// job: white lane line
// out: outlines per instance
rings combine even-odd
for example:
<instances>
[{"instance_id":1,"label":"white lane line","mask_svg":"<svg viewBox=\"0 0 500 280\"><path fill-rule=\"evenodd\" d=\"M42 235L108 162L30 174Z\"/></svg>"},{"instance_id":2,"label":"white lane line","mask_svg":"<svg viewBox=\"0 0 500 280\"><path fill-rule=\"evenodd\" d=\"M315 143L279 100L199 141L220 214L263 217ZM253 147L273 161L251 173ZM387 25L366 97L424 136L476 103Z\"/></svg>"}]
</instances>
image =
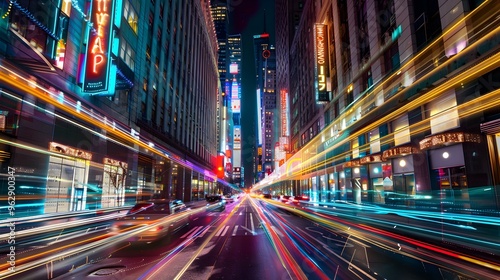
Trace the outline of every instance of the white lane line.
<instances>
[{"instance_id":1,"label":"white lane line","mask_svg":"<svg viewBox=\"0 0 500 280\"><path fill-rule=\"evenodd\" d=\"M232 236L235 236L238 228L238 225L236 225L233 231Z\"/></svg>"},{"instance_id":2,"label":"white lane line","mask_svg":"<svg viewBox=\"0 0 500 280\"><path fill-rule=\"evenodd\" d=\"M257 234L246 227L245 226L241 226L243 229L249 232L253 235ZM245 232L245 235L247 235L247 232Z\"/></svg>"},{"instance_id":3,"label":"white lane line","mask_svg":"<svg viewBox=\"0 0 500 280\"><path fill-rule=\"evenodd\" d=\"M192 233L187 237L188 239L191 238L199 232L203 226L201 226L197 227L197 230Z\"/></svg>"},{"instance_id":4,"label":"white lane line","mask_svg":"<svg viewBox=\"0 0 500 280\"><path fill-rule=\"evenodd\" d=\"M283 233L280 233L282 232L278 230L275 226L271 226L271 227L280 237L284 237Z\"/></svg>"},{"instance_id":5,"label":"white lane line","mask_svg":"<svg viewBox=\"0 0 500 280\"><path fill-rule=\"evenodd\" d=\"M254 224L253 220L253 216L251 212L250 215L251 228L252 232L255 232Z\"/></svg>"},{"instance_id":6,"label":"white lane line","mask_svg":"<svg viewBox=\"0 0 500 280\"><path fill-rule=\"evenodd\" d=\"M225 235L229 228L229 226L226 226L225 229L221 235L221 236L225 236Z\"/></svg>"},{"instance_id":7,"label":"white lane line","mask_svg":"<svg viewBox=\"0 0 500 280\"><path fill-rule=\"evenodd\" d=\"M221 232L228 226L224 227L223 227L214 235L218 237L219 236L223 233Z\"/></svg>"},{"instance_id":8,"label":"white lane line","mask_svg":"<svg viewBox=\"0 0 500 280\"><path fill-rule=\"evenodd\" d=\"M199 238L203 237L205 234L205 233L209 231L210 227L208 225L201 233L198 237Z\"/></svg>"},{"instance_id":9,"label":"white lane line","mask_svg":"<svg viewBox=\"0 0 500 280\"><path fill-rule=\"evenodd\" d=\"M200 226L196 227L192 228L192 229L183 235L182 234L181 239L183 238L187 238L186 237L194 232L195 232L202 226Z\"/></svg>"}]
</instances>

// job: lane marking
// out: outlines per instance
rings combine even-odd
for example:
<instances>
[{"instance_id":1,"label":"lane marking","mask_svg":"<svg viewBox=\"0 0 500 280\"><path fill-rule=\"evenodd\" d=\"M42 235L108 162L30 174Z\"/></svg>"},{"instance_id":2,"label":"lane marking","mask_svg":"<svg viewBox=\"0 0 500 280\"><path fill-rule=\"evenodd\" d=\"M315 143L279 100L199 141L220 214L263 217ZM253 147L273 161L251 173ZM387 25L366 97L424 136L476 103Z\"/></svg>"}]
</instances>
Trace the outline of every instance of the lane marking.
<instances>
[{"instance_id":1,"label":"lane marking","mask_svg":"<svg viewBox=\"0 0 500 280\"><path fill-rule=\"evenodd\" d=\"M199 233L199 230L204 226L199 226L197 229L197 230L190 234L187 238L190 239L191 238L198 233Z\"/></svg>"},{"instance_id":2,"label":"lane marking","mask_svg":"<svg viewBox=\"0 0 500 280\"><path fill-rule=\"evenodd\" d=\"M181 238L185 238L189 235L197 231L201 226L199 226L192 228L192 229L183 235L182 234Z\"/></svg>"},{"instance_id":3,"label":"lane marking","mask_svg":"<svg viewBox=\"0 0 500 280\"><path fill-rule=\"evenodd\" d=\"M276 226L271 225L271 227L280 237L284 237L283 233L280 233L282 232L275 227Z\"/></svg>"},{"instance_id":4,"label":"lane marking","mask_svg":"<svg viewBox=\"0 0 500 280\"><path fill-rule=\"evenodd\" d=\"M227 230L229 227L230 226L227 226L223 227L214 235L218 237L219 236L221 236L221 234L225 234Z\"/></svg>"},{"instance_id":5,"label":"lane marking","mask_svg":"<svg viewBox=\"0 0 500 280\"><path fill-rule=\"evenodd\" d=\"M226 226L225 229L221 235L221 236L225 236L225 235L228 230L230 226Z\"/></svg>"},{"instance_id":6,"label":"lane marking","mask_svg":"<svg viewBox=\"0 0 500 280\"><path fill-rule=\"evenodd\" d=\"M238 225L236 225L233 231L232 236L235 236L238 228Z\"/></svg>"},{"instance_id":7,"label":"lane marking","mask_svg":"<svg viewBox=\"0 0 500 280\"><path fill-rule=\"evenodd\" d=\"M206 229L202 231L200 235L197 237L199 238L203 237L207 231L208 232L210 229L210 227L208 226L206 226Z\"/></svg>"},{"instance_id":8,"label":"lane marking","mask_svg":"<svg viewBox=\"0 0 500 280\"><path fill-rule=\"evenodd\" d=\"M255 232L254 224L253 220L253 216L251 212L250 215L251 229L252 233Z\"/></svg>"},{"instance_id":9,"label":"lane marking","mask_svg":"<svg viewBox=\"0 0 500 280\"><path fill-rule=\"evenodd\" d=\"M240 227L247 231L251 233L253 235L257 234L246 227L244 226L242 226ZM245 236L247 233L248 232L245 232Z\"/></svg>"}]
</instances>

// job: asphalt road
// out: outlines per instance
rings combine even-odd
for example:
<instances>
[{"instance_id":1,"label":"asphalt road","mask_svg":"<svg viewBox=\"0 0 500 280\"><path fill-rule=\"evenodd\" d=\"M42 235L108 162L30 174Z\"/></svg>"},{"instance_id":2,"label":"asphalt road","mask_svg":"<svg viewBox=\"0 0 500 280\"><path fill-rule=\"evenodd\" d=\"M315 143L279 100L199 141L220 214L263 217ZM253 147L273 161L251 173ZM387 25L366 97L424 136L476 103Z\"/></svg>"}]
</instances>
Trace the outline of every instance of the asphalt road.
<instances>
[{"instance_id":1,"label":"asphalt road","mask_svg":"<svg viewBox=\"0 0 500 280\"><path fill-rule=\"evenodd\" d=\"M500 270L497 256L491 250L489 259L482 248L469 248L450 242L459 236L442 237L455 229L455 224L442 224L442 218L414 219L417 214L400 212L398 217L370 209L315 207L311 205L288 205L271 200L246 197L227 205L225 210L221 211L206 208L203 202L189 210L190 224L152 243L132 241L133 231L115 235L109 234L112 221L98 230L81 229L79 233L63 237L39 238L35 235L28 238L29 242L20 245L16 255L19 267L27 269L14 274L3 274L0 278L17 279L187 279L448 279L495 279ZM459 226L460 231L469 232L476 224L468 222L468 227ZM488 232L475 230L482 235L488 236Z\"/></svg>"}]
</instances>

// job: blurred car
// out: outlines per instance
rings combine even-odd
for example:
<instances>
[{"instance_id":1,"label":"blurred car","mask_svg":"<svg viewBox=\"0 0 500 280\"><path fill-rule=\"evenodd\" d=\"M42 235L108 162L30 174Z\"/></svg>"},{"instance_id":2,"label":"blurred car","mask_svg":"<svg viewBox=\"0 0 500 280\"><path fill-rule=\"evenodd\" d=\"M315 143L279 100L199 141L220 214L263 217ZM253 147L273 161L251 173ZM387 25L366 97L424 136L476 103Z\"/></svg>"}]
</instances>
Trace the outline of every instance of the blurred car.
<instances>
[{"instance_id":1,"label":"blurred car","mask_svg":"<svg viewBox=\"0 0 500 280\"><path fill-rule=\"evenodd\" d=\"M291 198L291 202L294 204L301 204L299 203L303 201L306 202L310 201L309 197L302 195L297 195L299 196L294 196Z\"/></svg>"},{"instance_id":2,"label":"blurred car","mask_svg":"<svg viewBox=\"0 0 500 280\"><path fill-rule=\"evenodd\" d=\"M270 199L272 199L272 195L267 193L268 194L263 194L263 198Z\"/></svg>"},{"instance_id":3,"label":"blurred car","mask_svg":"<svg viewBox=\"0 0 500 280\"><path fill-rule=\"evenodd\" d=\"M129 229L155 225L153 227L145 231L139 233L130 239L132 241L147 241L147 242L159 240L170 232L175 231L189 224L189 216L185 215L178 218L171 217L173 214L181 212L187 209L186 205L180 200L157 199L155 200L140 202L133 206L124 217L119 218L112 224L112 232L117 233L128 230Z\"/></svg>"},{"instance_id":4,"label":"blurred car","mask_svg":"<svg viewBox=\"0 0 500 280\"><path fill-rule=\"evenodd\" d=\"M235 201L235 200L234 196L228 195L224 196L223 195L222 199L225 200L226 203L231 203Z\"/></svg>"},{"instance_id":5,"label":"blurred car","mask_svg":"<svg viewBox=\"0 0 500 280\"><path fill-rule=\"evenodd\" d=\"M281 202L286 203L291 202L291 200L292 196L288 195L281 195L279 199Z\"/></svg>"},{"instance_id":6,"label":"blurred car","mask_svg":"<svg viewBox=\"0 0 500 280\"><path fill-rule=\"evenodd\" d=\"M209 210L216 211L221 211L225 210L225 205L226 203L222 196L218 195L213 195L209 196L206 196L207 205L207 209Z\"/></svg>"}]
</instances>

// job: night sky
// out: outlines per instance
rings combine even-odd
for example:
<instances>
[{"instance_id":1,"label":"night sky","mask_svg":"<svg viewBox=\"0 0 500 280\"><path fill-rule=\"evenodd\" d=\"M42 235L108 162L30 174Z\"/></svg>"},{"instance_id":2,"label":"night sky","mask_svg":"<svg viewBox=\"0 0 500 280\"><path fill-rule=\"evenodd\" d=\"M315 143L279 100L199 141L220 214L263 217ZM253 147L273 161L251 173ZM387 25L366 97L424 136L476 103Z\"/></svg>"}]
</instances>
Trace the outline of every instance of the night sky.
<instances>
[{"instance_id":1,"label":"night sky","mask_svg":"<svg viewBox=\"0 0 500 280\"><path fill-rule=\"evenodd\" d=\"M242 162L245 172L245 186L250 187L253 182L253 150L255 149L257 121L256 114L256 100L255 69L253 49L253 35L261 34L265 31L270 34L271 43L274 45L275 40L274 19L274 0L228 0L229 4L230 19L229 34L241 34L243 47L242 54L242 97L241 106L242 116L241 120L242 124ZM266 22L266 27L264 30L264 22Z\"/></svg>"}]
</instances>

